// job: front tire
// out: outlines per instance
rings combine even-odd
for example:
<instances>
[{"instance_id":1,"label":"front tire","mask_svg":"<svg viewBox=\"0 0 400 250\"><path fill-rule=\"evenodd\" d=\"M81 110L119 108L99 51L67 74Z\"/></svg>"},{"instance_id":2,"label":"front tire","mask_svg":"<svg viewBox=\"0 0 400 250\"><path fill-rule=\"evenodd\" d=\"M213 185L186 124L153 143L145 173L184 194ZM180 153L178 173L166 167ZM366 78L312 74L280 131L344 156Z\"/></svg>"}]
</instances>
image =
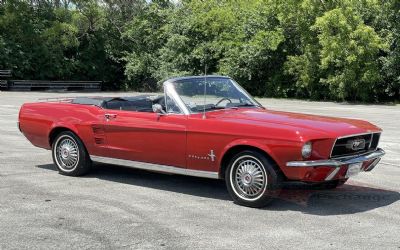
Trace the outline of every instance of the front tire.
<instances>
[{"instance_id":1,"label":"front tire","mask_svg":"<svg viewBox=\"0 0 400 250\"><path fill-rule=\"evenodd\" d=\"M234 202L240 205L257 208L264 207L280 194L282 180L282 176L277 166L263 154L252 150L246 150L235 155L231 160L225 172L225 180L228 191Z\"/></svg>"},{"instance_id":2,"label":"front tire","mask_svg":"<svg viewBox=\"0 0 400 250\"><path fill-rule=\"evenodd\" d=\"M52 146L52 155L54 163L57 167L60 174L71 176L80 176L85 174L89 172L91 167L91 161L89 156L84 145L80 139L73 133L69 131L66 131L61 133L56 137Z\"/></svg>"}]
</instances>

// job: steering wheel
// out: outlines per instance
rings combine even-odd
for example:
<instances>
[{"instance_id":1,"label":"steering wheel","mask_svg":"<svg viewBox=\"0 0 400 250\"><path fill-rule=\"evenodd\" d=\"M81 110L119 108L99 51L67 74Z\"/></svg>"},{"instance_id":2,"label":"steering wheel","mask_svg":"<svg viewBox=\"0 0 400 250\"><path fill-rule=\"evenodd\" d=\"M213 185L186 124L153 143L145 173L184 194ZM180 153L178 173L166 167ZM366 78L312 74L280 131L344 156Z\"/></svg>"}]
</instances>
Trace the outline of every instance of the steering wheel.
<instances>
[{"instance_id":1,"label":"steering wheel","mask_svg":"<svg viewBox=\"0 0 400 250\"><path fill-rule=\"evenodd\" d=\"M225 100L230 102L231 104L232 102L232 100L226 97L224 97L218 101L215 105L216 106L218 106L221 102L225 101Z\"/></svg>"}]
</instances>

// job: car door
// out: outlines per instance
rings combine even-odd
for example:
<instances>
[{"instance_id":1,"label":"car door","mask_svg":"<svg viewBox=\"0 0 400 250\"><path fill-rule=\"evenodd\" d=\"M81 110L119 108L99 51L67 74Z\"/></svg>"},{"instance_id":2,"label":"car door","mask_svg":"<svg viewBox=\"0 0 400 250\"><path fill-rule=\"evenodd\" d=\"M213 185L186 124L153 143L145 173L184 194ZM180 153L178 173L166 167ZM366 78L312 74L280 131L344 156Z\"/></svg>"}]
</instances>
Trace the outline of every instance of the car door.
<instances>
[{"instance_id":1,"label":"car door","mask_svg":"<svg viewBox=\"0 0 400 250\"><path fill-rule=\"evenodd\" d=\"M107 157L166 165L186 168L186 129L187 117L181 114L171 113L162 115L150 112L142 112L119 110L105 110L104 126L106 135L107 149Z\"/></svg>"}]
</instances>

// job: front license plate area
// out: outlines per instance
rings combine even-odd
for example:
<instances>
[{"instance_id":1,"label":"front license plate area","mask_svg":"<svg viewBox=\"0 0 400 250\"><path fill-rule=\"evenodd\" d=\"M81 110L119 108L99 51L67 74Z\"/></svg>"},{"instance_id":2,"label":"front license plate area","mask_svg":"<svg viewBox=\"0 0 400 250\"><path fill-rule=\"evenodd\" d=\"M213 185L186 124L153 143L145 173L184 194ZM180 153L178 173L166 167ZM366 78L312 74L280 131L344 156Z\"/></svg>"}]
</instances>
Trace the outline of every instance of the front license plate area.
<instances>
[{"instance_id":1,"label":"front license plate area","mask_svg":"<svg viewBox=\"0 0 400 250\"><path fill-rule=\"evenodd\" d=\"M346 178L350 178L349 177L357 175L361 170L362 164L362 162L359 163L349 164L348 169L346 174Z\"/></svg>"}]
</instances>

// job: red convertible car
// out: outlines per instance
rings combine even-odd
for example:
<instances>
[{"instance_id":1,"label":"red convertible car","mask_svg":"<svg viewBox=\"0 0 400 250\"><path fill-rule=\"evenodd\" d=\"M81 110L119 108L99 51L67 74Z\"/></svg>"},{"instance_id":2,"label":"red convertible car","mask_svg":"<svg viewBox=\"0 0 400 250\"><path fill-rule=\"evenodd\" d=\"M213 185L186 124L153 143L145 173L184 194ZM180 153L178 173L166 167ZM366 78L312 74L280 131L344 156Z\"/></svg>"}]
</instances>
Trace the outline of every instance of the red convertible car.
<instances>
[{"instance_id":1,"label":"red convertible car","mask_svg":"<svg viewBox=\"0 0 400 250\"><path fill-rule=\"evenodd\" d=\"M348 178L360 172L370 171L377 165L384 153L378 146L381 133L381 129L366 121L275 111L263 107L231 78L220 76L170 78L163 84L164 94L156 96L144 95L129 97L81 97L66 99L49 100L41 102L23 104L19 114L19 129L33 145L51 150L54 162L62 175L77 176L85 174L90 170L92 161L121 165L155 171L211 178L225 179L227 188L233 200L238 204L254 207L263 207L278 193L283 183L293 181L310 183L329 184L329 188L343 184Z\"/></svg>"}]
</instances>

